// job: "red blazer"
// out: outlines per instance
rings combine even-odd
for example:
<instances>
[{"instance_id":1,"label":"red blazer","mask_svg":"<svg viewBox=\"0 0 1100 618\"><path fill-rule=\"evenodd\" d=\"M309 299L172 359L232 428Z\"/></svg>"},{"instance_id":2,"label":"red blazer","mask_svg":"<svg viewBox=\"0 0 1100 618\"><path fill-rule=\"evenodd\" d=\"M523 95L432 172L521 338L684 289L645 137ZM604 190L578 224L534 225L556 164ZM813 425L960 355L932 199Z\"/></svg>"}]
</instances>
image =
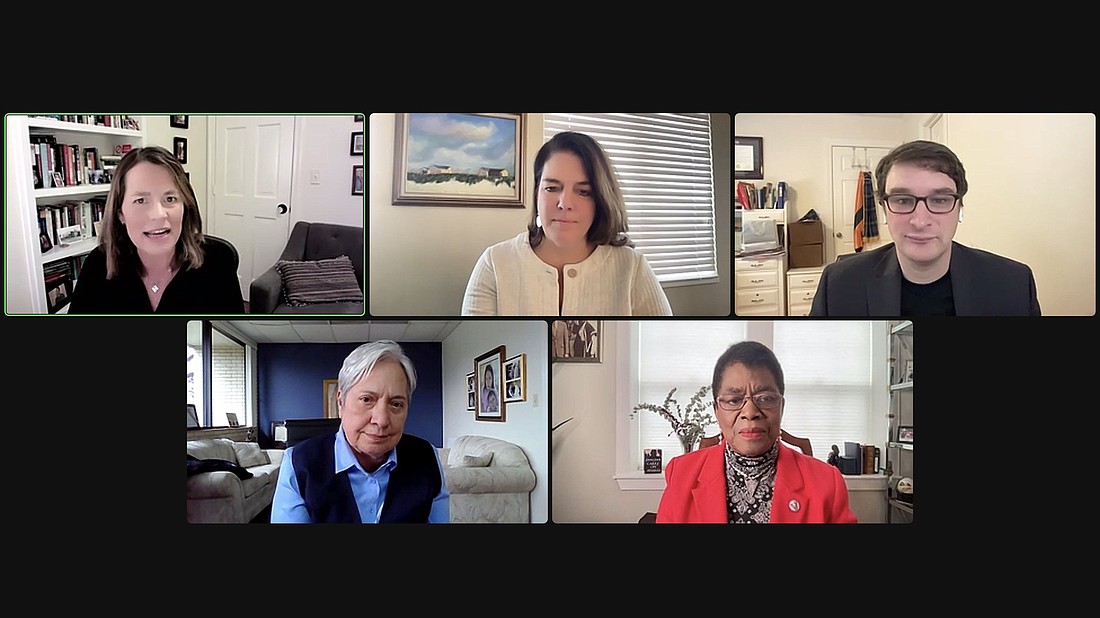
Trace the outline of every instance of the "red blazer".
<instances>
[{"instance_id":1,"label":"red blazer","mask_svg":"<svg viewBox=\"0 0 1100 618\"><path fill-rule=\"evenodd\" d=\"M836 467L803 454L780 443L770 519L770 523L857 523L857 519L849 507L849 496L843 476ZM728 523L724 449L726 443L724 438L719 444L672 458L666 465L665 474L667 485L660 500L656 519L657 523Z\"/></svg>"}]
</instances>

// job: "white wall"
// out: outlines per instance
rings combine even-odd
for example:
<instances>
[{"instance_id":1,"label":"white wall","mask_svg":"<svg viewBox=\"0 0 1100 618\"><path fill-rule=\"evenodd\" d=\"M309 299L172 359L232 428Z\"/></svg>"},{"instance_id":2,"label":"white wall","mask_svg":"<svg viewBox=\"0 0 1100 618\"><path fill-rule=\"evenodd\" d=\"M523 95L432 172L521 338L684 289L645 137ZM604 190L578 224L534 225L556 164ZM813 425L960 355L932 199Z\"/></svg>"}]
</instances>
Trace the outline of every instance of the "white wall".
<instances>
[{"instance_id":1,"label":"white wall","mask_svg":"<svg viewBox=\"0 0 1100 618\"><path fill-rule=\"evenodd\" d=\"M947 145L958 155L966 170L969 186L963 220L954 239L963 244L984 249L1029 264L1035 275L1043 315L1092 315L1095 311L1095 116L1091 114L947 114ZM899 143L927 137L923 125L932 114L885 116L849 114L736 114L734 135L763 136L765 181L786 180L797 192L790 218L797 219L813 207L826 223L826 234L832 234L830 181L825 141L831 139L862 139Z\"/></svg>"},{"instance_id":2,"label":"white wall","mask_svg":"<svg viewBox=\"0 0 1100 618\"><path fill-rule=\"evenodd\" d=\"M207 209L211 200L209 196L207 175L208 165L207 131L209 116L194 115L188 116L188 129L170 127L170 115L145 116L146 128L146 145L162 147L174 153L174 138L181 137L187 139L187 163L183 164L184 170L189 173L192 186L195 191L203 224L202 229L204 233L209 232L210 216Z\"/></svg>"},{"instance_id":3,"label":"white wall","mask_svg":"<svg viewBox=\"0 0 1100 618\"><path fill-rule=\"evenodd\" d=\"M530 460L536 477L536 484L531 496L531 523L544 523L548 521L550 465L548 454L548 381L547 377L548 341L547 324L543 321L464 321L442 342L444 384L443 389L444 412L443 427L444 447L451 447L460 435L477 435L497 438L519 445ZM476 421L474 411L467 411L466 374L474 371L474 358L501 345L506 346L506 359L521 353L526 353L527 387L527 402L505 404L505 422Z\"/></svg>"},{"instance_id":4,"label":"white wall","mask_svg":"<svg viewBox=\"0 0 1100 618\"><path fill-rule=\"evenodd\" d=\"M364 121L355 122L350 115L335 116L299 116L296 121L299 138L292 185L291 228L299 221L324 222L360 227L364 225L365 195L352 196L351 192L353 165L365 165L365 155L350 156L351 132L366 132ZM319 184L311 184L311 173L314 169L318 172Z\"/></svg>"},{"instance_id":5,"label":"white wall","mask_svg":"<svg viewBox=\"0 0 1100 618\"><path fill-rule=\"evenodd\" d=\"M464 292L476 259L488 246L513 237L525 230L532 203L532 190L529 185L523 196L525 208L431 206L397 206L392 203L395 113L370 114L369 143L369 189L370 217L369 260L370 314L375 316L438 315L459 315ZM675 315L726 316L731 314L730 162L730 114L712 114L712 140L719 280L716 284L667 287L665 291ZM527 114L526 151L528 186L533 178L531 168L538 150L544 142L542 114Z\"/></svg>"},{"instance_id":6,"label":"white wall","mask_svg":"<svg viewBox=\"0 0 1100 618\"><path fill-rule=\"evenodd\" d=\"M646 512L656 512L662 491L638 490L622 491L614 479L616 463L616 415L631 413L621 408L616 396L619 363L626 362L624 353L627 342L619 340L618 328L609 328L605 321L602 363L556 363L552 365L553 383L553 405L551 426L570 418L574 418L552 433L551 456L553 468L552 509L554 523L636 523Z\"/></svg>"}]
</instances>

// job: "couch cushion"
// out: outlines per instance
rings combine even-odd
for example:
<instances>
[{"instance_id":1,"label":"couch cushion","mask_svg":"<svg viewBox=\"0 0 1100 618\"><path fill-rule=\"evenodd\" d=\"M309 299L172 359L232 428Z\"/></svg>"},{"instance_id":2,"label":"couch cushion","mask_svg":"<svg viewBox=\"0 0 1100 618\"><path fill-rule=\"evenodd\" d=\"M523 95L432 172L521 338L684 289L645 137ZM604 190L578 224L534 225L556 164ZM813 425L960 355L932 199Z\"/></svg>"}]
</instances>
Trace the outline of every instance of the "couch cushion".
<instances>
[{"instance_id":1,"label":"couch cushion","mask_svg":"<svg viewBox=\"0 0 1100 618\"><path fill-rule=\"evenodd\" d=\"M187 441L187 454L199 459L220 459L238 463L236 450L234 447L234 441L226 438L218 438L214 439L209 439L191 440Z\"/></svg>"},{"instance_id":2,"label":"couch cushion","mask_svg":"<svg viewBox=\"0 0 1100 618\"><path fill-rule=\"evenodd\" d=\"M234 442L234 446L239 464L246 468L263 465L270 463L266 454L260 448L258 443L252 442Z\"/></svg>"},{"instance_id":3,"label":"couch cushion","mask_svg":"<svg viewBox=\"0 0 1100 618\"><path fill-rule=\"evenodd\" d=\"M319 303L354 303L363 301L363 294L355 275L353 264L347 256L340 256L335 258L306 261L288 261L282 260L276 263L276 269L282 278L287 305L300 306Z\"/></svg>"},{"instance_id":4,"label":"couch cushion","mask_svg":"<svg viewBox=\"0 0 1100 618\"><path fill-rule=\"evenodd\" d=\"M491 451L489 453L477 456L473 455L464 455L461 459L456 462L456 467L486 467L490 464L493 454Z\"/></svg>"}]
</instances>

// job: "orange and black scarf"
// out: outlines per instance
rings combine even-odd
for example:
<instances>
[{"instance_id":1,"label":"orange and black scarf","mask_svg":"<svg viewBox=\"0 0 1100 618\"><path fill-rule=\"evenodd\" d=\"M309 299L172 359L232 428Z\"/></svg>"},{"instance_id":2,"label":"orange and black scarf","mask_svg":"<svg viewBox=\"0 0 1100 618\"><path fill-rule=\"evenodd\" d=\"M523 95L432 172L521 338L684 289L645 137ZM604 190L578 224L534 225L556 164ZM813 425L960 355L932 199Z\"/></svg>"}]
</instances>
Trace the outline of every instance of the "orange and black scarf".
<instances>
[{"instance_id":1,"label":"orange and black scarf","mask_svg":"<svg viewBox=\"0 0 1100 618\"><path fill-rule=\"evenodd\" d=\"M854 222L854 233L853 242L855 251L860 253L865 242L873 242L878 240L878 227L874 202L874 194L871 172L860 172L859 187L857 191Z\"/></svg>"}]
</instances>

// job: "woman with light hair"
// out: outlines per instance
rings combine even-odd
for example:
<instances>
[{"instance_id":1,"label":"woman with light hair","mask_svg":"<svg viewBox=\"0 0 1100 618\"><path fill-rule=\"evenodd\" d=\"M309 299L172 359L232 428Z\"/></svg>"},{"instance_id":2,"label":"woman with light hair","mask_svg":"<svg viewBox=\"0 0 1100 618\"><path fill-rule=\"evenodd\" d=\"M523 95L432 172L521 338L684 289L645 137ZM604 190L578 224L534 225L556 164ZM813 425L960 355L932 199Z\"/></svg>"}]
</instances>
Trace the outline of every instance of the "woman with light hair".
<instances>
[{"instance_id":1,"label":"woman with light hair","mask_svg":"<svg viewBox=\"0 0 1100 618\"><path fill-rule=\"evenodd\" d=\"M435 446L423 439L403 432L417 380L415 369L411 360L396 342L384 340L361 345L347 356L338 375L337 402L341 424L338 431L305 440L288 449L284 455L272 508L271 523L449 523L449 496Z\"/></svg>"}]
</instances>

